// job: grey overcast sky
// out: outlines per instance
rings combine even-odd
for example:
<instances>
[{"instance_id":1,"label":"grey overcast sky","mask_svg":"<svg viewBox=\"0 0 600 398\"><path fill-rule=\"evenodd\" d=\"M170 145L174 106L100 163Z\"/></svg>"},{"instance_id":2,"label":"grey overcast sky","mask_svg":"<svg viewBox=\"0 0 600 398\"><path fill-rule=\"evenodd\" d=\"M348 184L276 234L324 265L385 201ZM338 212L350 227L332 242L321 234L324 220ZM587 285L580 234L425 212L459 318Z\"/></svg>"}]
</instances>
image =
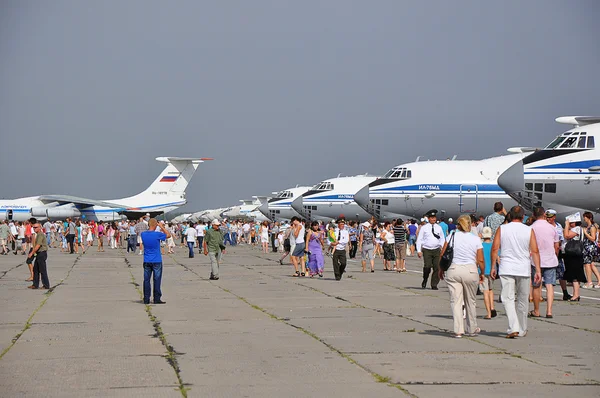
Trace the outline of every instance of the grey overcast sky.
<instances>
[{"instance_id":1,"label":"grey overcast sky","mask_svg":"<svg viewBox=\"0 0 600 398\"><path fill-rule=\"evenodd\" d=\"M39 1L3 0L0 7L0 198L14 198L29 195L59 193L102 199L124 197L144 190L164 166L153 159L158 156L212 156L216 160L201 165L188 189L189 211L235 204L240 200L301 184L311 185L338 174L383 173L396 164L412 161L419 155L433 159L458 155L462 160L502 154L510 146L543 146L567 127L553 122L558 115L600 115L600 24L600 2L595 0L411 1L392 0L214 1L151 1L141 0Z\"/></svg>"}]
</instances>

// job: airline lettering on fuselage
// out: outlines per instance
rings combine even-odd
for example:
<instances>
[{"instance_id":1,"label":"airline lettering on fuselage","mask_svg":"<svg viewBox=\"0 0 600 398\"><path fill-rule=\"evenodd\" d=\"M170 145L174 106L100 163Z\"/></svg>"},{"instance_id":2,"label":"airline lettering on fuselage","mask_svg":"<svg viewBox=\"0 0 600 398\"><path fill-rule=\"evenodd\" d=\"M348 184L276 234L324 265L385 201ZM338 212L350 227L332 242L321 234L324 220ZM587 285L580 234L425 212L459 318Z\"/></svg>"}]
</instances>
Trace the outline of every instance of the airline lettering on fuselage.
<instances>
[{"instance_id":1,"label":"airline lettering on fuselage","mask_svg":"<svg viewBox=\"0 0 600 398\"><path fill-rule=\"evenodd\" d=\"M1 207L0 205L0 209L29 209L29 207L24 205L9 205L11 206L2 205Z\"/></svg>"},{"instance_id":2,"label":"airline lettering on fuselage","mask_svg":"<svg viewBox=\"0 0 600 398\"><path fill-rule=\"evenodd\" d=\"M354 197L354 195L348 194L340 194L342 195L338 195L338 199L353 199Z\"/></svg>"},{"instance_id":3,"label":"airline lettering on fuselage","mask_svg":"<svg viewBox=\"0 0 600 398\"><path fill-rule=\"evenodd\" d=\"M167 192L165 191L153 191L152 194L155 195L167 195Z\"/></svg>"},{"instance_id":4,"label":"airline lettering on fuselage","mask_svg":"<svg viewBox=\"0 0 600 398\"><path fill-rule=\"evenodd\" d=\"M432 191L430 190L435 190L439 191L440 189L439 185L419 185L419 190L427 190Z\"/></svg>"}]
</instances>

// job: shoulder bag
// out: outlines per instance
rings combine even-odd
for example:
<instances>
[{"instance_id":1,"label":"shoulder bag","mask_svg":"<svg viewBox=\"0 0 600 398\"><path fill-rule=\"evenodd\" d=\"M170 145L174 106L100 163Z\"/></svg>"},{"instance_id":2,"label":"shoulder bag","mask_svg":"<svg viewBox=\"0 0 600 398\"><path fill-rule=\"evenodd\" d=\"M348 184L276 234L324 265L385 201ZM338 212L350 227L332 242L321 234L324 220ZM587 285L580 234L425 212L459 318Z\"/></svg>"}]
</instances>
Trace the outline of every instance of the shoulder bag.
<instances>
[{"instance_id":1,"label":"shoulder bag","mask_svg":"<svg viewBox=\"0 0 600 398\"><path fill-rule=\"evenodd\" d=\"M451 235L450 239L446 248L446 249L440 259L440 267L444 272L448 270L452 263L453 259L453 250L455 233L453 232Z\"/></svg>"},{"instance_id":2,"label":"shoulder bag","mask_svg":"<svg viewBox=\"0 0 600 398\"><path fill-rule=\"evenodd\" d=\"M583 257L583 247L582 230L580 226L580 239L578 240L573 239L575 238L570 239L566 244L564 250L565 256L574 257Z\"/></svg>"}]
</instances>

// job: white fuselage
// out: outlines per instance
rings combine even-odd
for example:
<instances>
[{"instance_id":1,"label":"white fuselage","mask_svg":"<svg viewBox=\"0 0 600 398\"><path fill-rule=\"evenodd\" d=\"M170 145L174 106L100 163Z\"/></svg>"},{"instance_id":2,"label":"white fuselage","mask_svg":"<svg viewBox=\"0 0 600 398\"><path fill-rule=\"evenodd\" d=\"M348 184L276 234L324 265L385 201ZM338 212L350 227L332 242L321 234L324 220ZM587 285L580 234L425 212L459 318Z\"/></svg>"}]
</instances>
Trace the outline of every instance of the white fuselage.
<instances>
[{"instance_id":1,"label":"white fuselage","mask_svg":"<svg viewBox=\"0 0 600 398\"><path fill-rule=\"evenodd\" d=\"M318 184L310 190L300 196L292 202L292 208L308 219L319 219L328 220L343 217L347 220L362 221L366 221L372 217L354 201L354 196L356 192L377 178L374 176L355 176L353 177L339 177L326 180Z\"/></svg>"},{"instance_id":2,"label":"white fuselage","mask_svg":"<svg viewBox=\"0 0 600 398\"><path fill-rule=\"evenodd\" d=\"M133 211L146 212L152 212L159 211L165 213L175 210L180 206L186 203L185 199L178 198L171 198L166 196L161 198L163 203L147 204L140 206L140 201L137 202L125 199L120 201L108 200L112 204L121 205L123 208L112 208L100 206L90 206L86 207L76 206L69 204L51 207L52 211L57 215L50 218L59 219L63 219L67 217L79 217L83 219L104 222L121 220L123 218L119 211L129 209ZM32 208L48 207L48 205L35 197L24 198L11 200L0 200L0 221L8 218L17 221L24 221L34 217L42 220L47 218L47 215L33 214ZM12 217L8 216L12 213Z\"/></svg>"},{"instance_id":3,"label":"white fuselage","mask_svg":"<svg viewBox=\"0 0 600 398\"><path fill-rule=\"evenodd\" d=\"M596 148L595 141L600 147L600 123L578 126L558 136L548 147L532 153L504 173L499 180L501 186L526 208L531 209L536 206L542 206L546 208L563 206L565 214L580 210L587 210L598 213L600 209L600 155L600 148ZM569 118L557 118L558 121Z\"/></svg>"},{"instance_id":4,"label":"white fuselage","mask_svg":"<svg viewBox=\"0 0 600 398\"><path fill-rule=\"evenodd\" d=\"M507 209L516 203L498 186L497 178L503 171L522 158L523 154L513 154L488 159L467 161L457 160L415 162L398 166L388 172L387 177L394 169L407 171L402 178L383 178L373 182L358 193L355 200L378 219L385 219L385 212L416 218L421 218L428 211L432 209L438 210L438 216L458 218L461 214L487 214L492 212L494 203L500 201Z\"/></svg>"},{"instance_id":5,"label":"white fuselage","mask_svg":"<svg viewBox=\"0 0 600 398\"><path fill-rule=\"evenodd\" d=\"M301 217L302 215L292 208L292 202L297 198L312 188L307 186L303 186L301 187L296 187L287 189L279 192L276 197L273 198L259 207L258 209L264 216L273 221L277 221L290 220L294 217Z\"/></svg>"}]
</instances>

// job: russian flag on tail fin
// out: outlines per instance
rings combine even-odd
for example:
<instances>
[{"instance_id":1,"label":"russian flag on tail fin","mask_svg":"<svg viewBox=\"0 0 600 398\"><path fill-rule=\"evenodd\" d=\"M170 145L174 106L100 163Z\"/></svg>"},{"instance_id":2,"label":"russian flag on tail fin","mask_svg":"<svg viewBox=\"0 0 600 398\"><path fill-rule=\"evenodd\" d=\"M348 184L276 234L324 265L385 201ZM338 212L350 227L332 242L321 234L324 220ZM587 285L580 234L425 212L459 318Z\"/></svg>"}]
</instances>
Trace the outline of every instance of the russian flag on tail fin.
<instances>
[{"instance_id":1,"label":"russian flag on tail fin","mask_svg":"<svg viewBox=\"0 0 600 398\"><path fill-rule=\"evenodd\" d=\"M168 176L163 176L160 180L160 182L175 182L179 176L170 176L166 175Z\"/></svg>"}]
</instances>

